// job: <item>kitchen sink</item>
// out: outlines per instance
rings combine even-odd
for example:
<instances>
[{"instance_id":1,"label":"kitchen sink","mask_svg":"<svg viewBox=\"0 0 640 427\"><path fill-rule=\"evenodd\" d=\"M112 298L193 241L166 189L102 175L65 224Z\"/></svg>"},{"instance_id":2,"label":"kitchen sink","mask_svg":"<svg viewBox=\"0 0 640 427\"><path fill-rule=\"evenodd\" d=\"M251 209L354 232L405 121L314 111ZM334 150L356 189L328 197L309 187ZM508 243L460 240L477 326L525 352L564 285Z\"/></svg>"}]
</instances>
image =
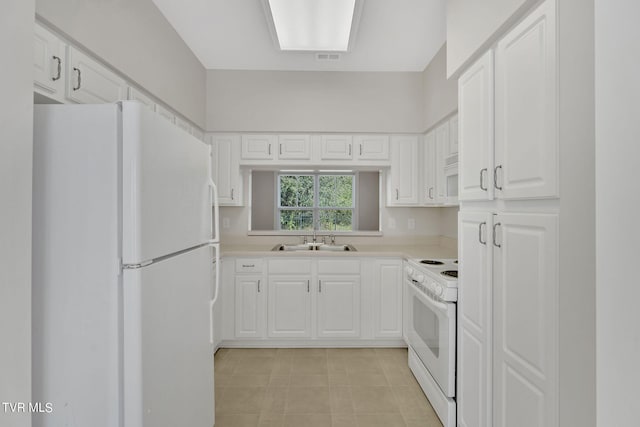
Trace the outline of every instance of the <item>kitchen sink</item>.
<instances>
[{"instance_id":1,"label":"kitchen sink","mask_svg":"<svg viewBox=\"0 0 640 427\"><path fill-rule=\"evenodd\" d=\"M356 248L351 245L338 245L334 244L314 243L308 243L306 244L278 244L272 248L272 251L314 251L312 250L321 251L337 252L352 251L357 251Z\"/></svg>"}]
</instances>

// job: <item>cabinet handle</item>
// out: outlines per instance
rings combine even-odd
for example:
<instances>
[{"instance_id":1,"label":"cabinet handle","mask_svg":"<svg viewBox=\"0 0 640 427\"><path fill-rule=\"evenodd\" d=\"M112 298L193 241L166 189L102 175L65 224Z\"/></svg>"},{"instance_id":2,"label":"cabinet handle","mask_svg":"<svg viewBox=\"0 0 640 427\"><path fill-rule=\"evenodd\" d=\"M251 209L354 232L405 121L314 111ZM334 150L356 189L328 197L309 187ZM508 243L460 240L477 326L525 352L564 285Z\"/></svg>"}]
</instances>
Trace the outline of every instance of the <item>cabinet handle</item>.
<instances>
[{"instance_id":1,"label":"cabinet handle","mask_svg":"<svg viewBox=\"0 0 640 427\"><path fill-rule=\"evenodd\" d=\"M429 197L432 201L433 199L433 187L430 187L429 190Z\"/></svg>"},{"instance_id":2,"label":"cabinet handle","mask_svg":"<svg viewBox=\"0 0 640 427\"><path fill-rule=\"evenodd\" d=\"M282 155L282 144L279 144L279 155Z\"/></svg>"},{"instance_id":3,"label":"cabinet handle","mask_svg":"<svg viewBox=\"0 0 640 427\"><path fill-rule=\"evenodd\" d=\"M75 91L80 89L81 87L81 71L79 68L73 67L73 70L77 72L77 87L73 87L71 88Z\"/></svg>"},{"instance_id":4,"label":"cabinet handle","mask_svg":"<svg viewBox=\"0 0 640 427\"><path fill-rule=\"evenodd\" d=\"M499 190L502 190L502 186L498 186L498 169L502 169L502 165L499 165L494 168L494 187Z\"/></svg>"},{"instance_id":5,"label":"cabinet handle","mask_svg":"<svg viewBox=\"0 0 640 427\"><path fill-rule=\"evenodd\" d=\"M271 155L271 144L268 144L268 155Z\"/></svg>"},{"instance_id":6,"label":"cabinet handle","mask_svg":"<svg viewBox=\"0 0 640 427\"><path fill-rule=\"evenodd\" d=\"M232 187L231 192L231 200L234 200L234 190Z\"/></svg>"},{"instance_id":7,"label":"cabinet handle","mask_svg":"<svg viewBox=\"0 0 640 427\"><path fill-rule=\"evenodd\" d=\"M483 226L486 226L486 222L483 222L479 224L479 226L478 239L480 244L486 245L486 238L483 242L482 237L482 232Z\"/></svg>"},{"instance_id":8,"label":"cabinet handle","mask_svg":"<svg viewBox=\"0 0 640 427\"><path fill-rule=\"evenodd\" d=\"M483 168L480 172L480 189L484 191L488 191L488 188L484 184L484 180L485 172L489 172L487 168Z\"/></svg>"},{"instance_id":9,"label":"cabinet handle","mask_svg":"<svg viewBox=\"0 0 640 427\"><path fill-rule=\"evenodd\" d=\"M318 292L321 293L322 291L322 289L321 280L318 280Z\"/></svg>"},{"instance_id":10,"label":"cabinet handle","mask_svg":"<svg viewBox=\"0 0 640 427\"><path fill-rule=\"evenodd\" d=\"M57 61L57 75L54 77L52 77L52 80L55 81L59 80L61 77L61 58L57 56L53 56L52 58Z\"/></svg>"},{"instance_id":11,"label":"cabinet handle","mask_svg":"<svg viewBox=\"0 0 640 427\"><path fill-rule=\"evenodd\" d=\"M259 293L261 292L260 283L261 285L261 280L258 280L257 285L257 292Z\"/></svg>"},{"instance_id":12,"label":"cabinet handle","mask_svg":"<svg viewBox=\"0 0 640 427\"><path fill-rule=\"evenodd\" d=\"M362 156L362 144L359 144L359 155Z\"/></svg>"},{"instance_id":13,"label":"cabinet handle","mask_svg":"<svg viewBox=\"0 0 640 427\"><path fill-rule=\"evenodd\" d=\"M352 154L352 148L351 144L349 144L348 149L348 155L351 156Z\"/></svg>"},{"instance_id":14,"label":"cabinet handle","mask_svg":"<svg viewBox=\"0 0 640 427\"><path fill-rule=\"evenodd\" d=\"M396 200L399 200L399 189L396 189Z\"/></svg>"},{"instance_id":15,"label":"cabinet handle","mask_svg":"<svg viewBox=\"0 0 640 427\"><path fill-rule=\"evenodd\" d=\"M501 247L501 244L498 244L496 239L497 233L496 229L497 229L498 226L501 226L501 223L499 222L493 225L493 245L499 248Z\"/></svg>"},{"instance_id":16,"label":"cabinet handle","mask_svg":"<svg viewBox=\"0 0 640 427\"><path fill-rule=\"evenodd\" d=\"M310 290L310 280L307 280L307 291L309 294Z\"/></svg>"}]
</instances>

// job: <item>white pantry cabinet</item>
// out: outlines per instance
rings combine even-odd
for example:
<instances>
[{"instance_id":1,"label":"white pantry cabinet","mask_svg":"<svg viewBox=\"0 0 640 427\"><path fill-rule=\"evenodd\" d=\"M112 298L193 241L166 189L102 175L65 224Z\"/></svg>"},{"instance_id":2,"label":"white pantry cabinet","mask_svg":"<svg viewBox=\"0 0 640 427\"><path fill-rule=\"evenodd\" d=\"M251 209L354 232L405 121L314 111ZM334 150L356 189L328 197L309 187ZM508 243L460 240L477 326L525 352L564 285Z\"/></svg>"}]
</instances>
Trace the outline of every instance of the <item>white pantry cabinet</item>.
<instances>
[{"instance_id":1,"label":"white pantry cabinet","mask_svg":"<svg viewBox=\"0 0 640 427\"><path fill-rule=\"evenodd\" d=\"M389 135L354 135L353 141L355 156L357 159L362 161L369 160L373 161L388 160L389 158Z\"/></svg>"},{"instance_id":2,"label":"white pantry cabinet","mask_svg":"<svg viewBox=\"0 0 640 427\"><path fill-rule=\"evenodd\" d=\"M278 159L283 160L311 160L311 143L309 135L280 135L278 138Z\"/></svg>"},{"instance_id":3,"label":"white pantry cabinet","mask_svg":"<svg viewBox=\"0 0 640 427\"><path fill-rule=\"evenodd\" d=\"M406 206L417 205L419 200L418 191L418 137L414 135L391 136L391 166L389 171L387 191L387 206Z\"/></svg>"},{"instance_id":4,"label":"white pantry cabinet","mask_svg":"<svg viewBox=\"0 0 640 427\"><path fill-rule=\"evenodd\" d=\"M277 135L272 135L266 134L262 135L256 134L246 134L241 136L241 159L246 160L274 160L275 158L276 147L278 147L278 139Z\"/></svg>"},{"instance_id":5,"label":"white pantry cabinet","mask_svg":"<svg viewBox=\"0 0 640 427\"><path fill-rule=\"evenodd\" d=\"M268 317L268 337L273 338L311 338L311 275L279 275L275 276L269 275L268 282L268 305L267 309Z\"/></svg>"},{"instance_id":6,"label":"white pantry cabinet","mask_svg":"<svg viewBox=\"0 0 640 427\"><path fill-rule=\"evenodd\" d=\"M243 206L242 193L242 177L239 166L240 144L240 137L237 135L213 134L208 136L208 140L212 148L212 177L218 189L218 199L220 206Z\"/></svg>"},{"instance_id":7,"label":"white pantry cabinet","mask_svg":"<svg viewBox=\"0 0 640 427\"><path fill-rule=\"evenodd\" d=\"M459 180L460 191L459 200L469 201L474 200L493 200L494 128L493 106L494 102L494 74L493 51L489 50L461 76L458 82L459 106L460 159Z\"/></svg>"},{"instance_id":8,"label":"white pantry cabinet","mask_svg":"<svg viewBox=\"0 0 640 427\"><path fill-rule=\"evenodd\" d=\"M320 160L353 160L353 137L350 135L320 135Z\"/></svg>"},{"instance_id":9,"label":"white pantry cabinet","mask_svg":"<svg viewBox=\"0 0 640 427\"><path fill-rule=\"evenodd\" d=\"M74 102L91 104L102 103L112 103L121 100L127 99L127 86L125 81L110 70L74 47L69 46L68 49L66 98Z\"/></svg>"},{"instance_id":10,"label":"white pantry cabinet","mask_svg":"<svg viewBox=\"0 0 640 427\"><path fill-rule=\"evenodd\" d=\"M489 51L465 72L459 80L460 140L461 150L460 183L460 200L490 200L494 197L505 200L554 198L559 196L558 170L557 89L556 23L554 2L547 1L533 12L504 37L495 48L495 65L493 51Z\"/></svg>"},{"instance_id":11,"label":"white pantry cabinet","mask_svg":"<svg viewBox=\"0 0 640 427\"><path fill-rule=\"evenodd\" d=\"M36 23L34 29L34 90L37 92L62 103L64 102L65 92L66 68L66 44L61 41L58 37L42 26Z\"/></svg>"}]
</instances>

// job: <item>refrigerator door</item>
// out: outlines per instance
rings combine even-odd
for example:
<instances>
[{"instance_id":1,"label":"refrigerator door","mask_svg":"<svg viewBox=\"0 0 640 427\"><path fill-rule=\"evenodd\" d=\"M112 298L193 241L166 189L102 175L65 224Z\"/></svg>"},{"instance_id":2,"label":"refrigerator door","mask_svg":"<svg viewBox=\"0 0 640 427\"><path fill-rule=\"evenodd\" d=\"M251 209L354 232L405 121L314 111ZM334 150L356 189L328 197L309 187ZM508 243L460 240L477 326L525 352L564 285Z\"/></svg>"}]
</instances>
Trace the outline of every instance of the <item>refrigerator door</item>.
<instances>
[{"instance_id":1,"label":"refrigerator door","mask_svg":"<svg viewBox=\"0 0 640 427\"><path fill-rule=\"evenodd\" d=\"M139 427L212 426L214 421L213 347L210 341L211 328L210 305L213 290L212 247L204 246L174 256L139 269L125 270L123 287L124 343L124 427Z\"/></svg>"},{"instance_id":2,"label":"refrigerator door","mask_svg":"<svg viewBox=\"0 0 640 427\"><path fill-rule=\"evenodd\" d=\"M137 264L202 244L213 239L212 211L213 188L209 172L210 147L140 104L132 101L122 101L122 105L123 209L123 264Z\"/></svg>"}]
</instances>

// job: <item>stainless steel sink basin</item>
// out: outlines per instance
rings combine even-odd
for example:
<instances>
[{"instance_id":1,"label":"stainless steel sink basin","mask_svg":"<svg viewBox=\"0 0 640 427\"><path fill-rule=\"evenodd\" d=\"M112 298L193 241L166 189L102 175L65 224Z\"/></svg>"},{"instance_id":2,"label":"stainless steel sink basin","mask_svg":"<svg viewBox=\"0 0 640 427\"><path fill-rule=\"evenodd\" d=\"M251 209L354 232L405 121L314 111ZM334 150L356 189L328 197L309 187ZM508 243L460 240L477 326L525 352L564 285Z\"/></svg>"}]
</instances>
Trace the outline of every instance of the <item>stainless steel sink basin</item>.
<instances>
[{"instance_id":1,"label":"stainless steel sink basin","mask_svg":"<svg viewBox=\"0 0 640 427\"><path fill-rule=\"evenodd\" d=\"M333 244L313 243L308 243L306 244L278 244L272 248L272 251L311 251L315 250L320 251L340 252L349 251L356 251L356 248L351 245L337 245Z\"/></svg>"}]
</instances>

